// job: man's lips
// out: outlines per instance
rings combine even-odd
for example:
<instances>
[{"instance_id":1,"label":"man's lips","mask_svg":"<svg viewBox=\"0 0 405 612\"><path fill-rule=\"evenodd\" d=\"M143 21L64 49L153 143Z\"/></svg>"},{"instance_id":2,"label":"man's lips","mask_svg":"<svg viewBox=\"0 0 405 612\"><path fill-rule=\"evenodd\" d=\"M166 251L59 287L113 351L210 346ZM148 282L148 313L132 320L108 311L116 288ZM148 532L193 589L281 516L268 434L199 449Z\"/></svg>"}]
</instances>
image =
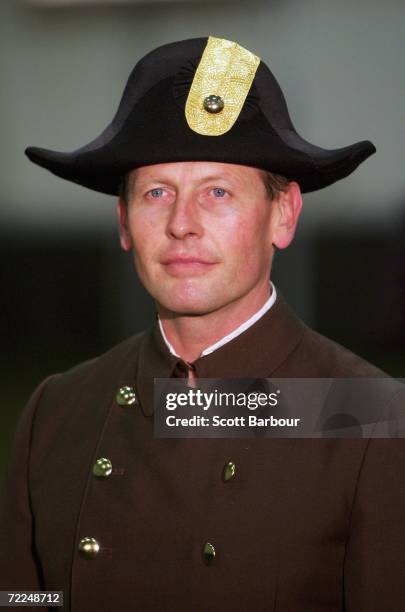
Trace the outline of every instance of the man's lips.
<instances>
[{"instance_id":1,"label":"man's lips","mask_svg":"<svg viewBox=\"0 0 405 612\"><path fill-rule=\"evenodd\" d=\"M210 261L199 257L187 256L171 256L163 259L162 264L165 265L175 264L179 263L182 264L195 263L206 264L211 265L209 264L215 263Z\"/></svg>"},{"instance_id":2,"label":"man's lips","mask_svg":"<svg viewBox=\"0 0 405 612\"><path fill-rule=\"evenodd\" d=\"M218 262L198 257L188 256L170 256L161 260L161 264L164 266L168 273L177 276L181 276L189 274L197 274L204 273L218 263Z\"/></svg>"}]
</instances>

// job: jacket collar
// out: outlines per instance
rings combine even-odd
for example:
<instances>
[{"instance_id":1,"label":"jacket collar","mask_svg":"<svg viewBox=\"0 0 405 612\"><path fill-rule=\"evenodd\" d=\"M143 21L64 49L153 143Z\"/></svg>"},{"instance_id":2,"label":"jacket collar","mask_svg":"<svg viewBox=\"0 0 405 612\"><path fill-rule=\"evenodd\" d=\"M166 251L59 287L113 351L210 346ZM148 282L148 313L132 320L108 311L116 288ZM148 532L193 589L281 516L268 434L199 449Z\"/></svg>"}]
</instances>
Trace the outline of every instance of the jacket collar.
<instances>
[{"instance_id":1,"label":"jacket collar","mask_svg":"<svg viewBox=\"0 0 405 612\"><path fill-rule=\"evenodd\" d=\"M275 305L253 325L240 335L211 353L197 359L194 363L196 378L268 378L290 355L302 339L306 325L292 312L279 292ZM136 380L136 385L141 406L145 416L151 416L153 412L153 394L154 378L171 378L176 365L185 363L170 353L163 339L156 320L155 326L146 333L140 349Z\"/></svg>"}]
</instances>

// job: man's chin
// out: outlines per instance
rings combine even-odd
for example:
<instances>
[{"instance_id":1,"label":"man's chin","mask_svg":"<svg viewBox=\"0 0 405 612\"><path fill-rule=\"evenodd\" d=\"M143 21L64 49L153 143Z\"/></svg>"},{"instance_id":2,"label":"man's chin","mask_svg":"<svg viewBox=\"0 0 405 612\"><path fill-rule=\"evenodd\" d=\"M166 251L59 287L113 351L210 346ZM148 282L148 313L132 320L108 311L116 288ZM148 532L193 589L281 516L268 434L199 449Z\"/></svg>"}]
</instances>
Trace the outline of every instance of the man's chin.
<instances>
[{"instance_id":1,"label":"man's chin","mask_svg":"<svg viewBox=\"0 0 405 612\"><path fill-rule=\"evenodd\" d=\"M201 278L197 280L193 279L189 279L170 283L164 287L160 286L155 292L150 291L159 305L166 311L177 315L200 316L214 311L221 308L223 291L218 289L213 283L203 282Z\"/></svg>"}]
</instances>

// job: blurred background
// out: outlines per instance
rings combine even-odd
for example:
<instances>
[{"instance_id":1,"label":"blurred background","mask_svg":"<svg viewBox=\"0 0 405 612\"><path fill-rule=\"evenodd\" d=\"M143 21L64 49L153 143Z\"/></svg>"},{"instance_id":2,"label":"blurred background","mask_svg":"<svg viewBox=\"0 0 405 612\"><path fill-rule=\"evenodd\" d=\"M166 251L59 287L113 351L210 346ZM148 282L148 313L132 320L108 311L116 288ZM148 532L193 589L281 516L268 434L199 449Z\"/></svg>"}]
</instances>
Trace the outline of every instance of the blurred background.
<instances>
[{"instance_id":1,"label":"blurred background","mask_svg":"<svg viewBox=\"0 0 405 612\"><path fill-rule=\"evenodd\" d=\"M275 258L274 282L305 322L395 375L405 377L405 174L403 165L404 133L405 66L404 45L405 5L402 0L339 0L201 0L125 0L26 0L2 0L0 7L0 132L1 136L0 193L1 352L0 475L1 482L17 417L34 386L49 373L59 372L98 354L154 322L154 305L137 280L130 257L120 251L117 235L114 199L65 182L29 162L23 152L27 145L70 151L97 137L113 117L129 74L137 60L156 46L179 39L211 35L235 40L261 57L271 68L284 90L295 127L304 138L322 147L336 148L369 138L378 151L349 178L319 192L305 196L303 214L294 244Z\"/></svg>"}]
</instances>

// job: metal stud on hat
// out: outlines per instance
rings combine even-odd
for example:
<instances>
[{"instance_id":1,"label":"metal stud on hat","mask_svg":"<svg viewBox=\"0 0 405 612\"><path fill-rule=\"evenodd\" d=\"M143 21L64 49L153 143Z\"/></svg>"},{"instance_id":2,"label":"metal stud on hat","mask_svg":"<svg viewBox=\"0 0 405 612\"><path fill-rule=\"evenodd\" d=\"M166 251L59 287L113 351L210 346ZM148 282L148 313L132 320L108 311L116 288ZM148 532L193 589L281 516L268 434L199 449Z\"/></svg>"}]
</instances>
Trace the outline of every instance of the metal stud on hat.
<instances>
[{"instance_id":1,"label":"metal stud on hat","mask_svg":"<svg viewBox=\"0 0 405 612\"><path fill-rule=\"evenodd\" d=\"M206 111L214 114L218 113L222 111L224 107L224 103L223 99L219 96L215 95L209 95L204 99L203 106Z\"/></svg>"}]
</instances>

